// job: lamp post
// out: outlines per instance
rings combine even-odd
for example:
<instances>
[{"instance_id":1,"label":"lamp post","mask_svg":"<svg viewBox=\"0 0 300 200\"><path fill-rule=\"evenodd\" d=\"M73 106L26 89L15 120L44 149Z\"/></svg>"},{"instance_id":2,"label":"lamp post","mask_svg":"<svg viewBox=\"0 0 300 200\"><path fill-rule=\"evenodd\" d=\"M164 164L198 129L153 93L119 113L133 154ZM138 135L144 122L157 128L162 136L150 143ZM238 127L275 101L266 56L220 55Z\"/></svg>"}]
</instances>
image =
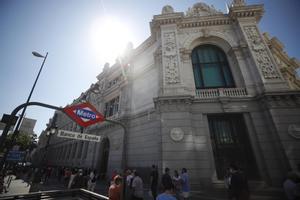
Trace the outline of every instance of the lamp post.
<instances>
[{"instance_id":1,"label":"lamp post","mask_svg":"<svg viewBox=\"0 0 300 200\"><path fill-rule=\"evenodd\" d=\"M5 163L7 156L8 153L10 148L13 144L16 138L19 131L19 128L21 124L23 118L28 104L30 100L35 87L41 72L43 68L43 67L48 55L48 51L45 56L43 56L40 54L36 52L32 52L33 55L37 57L44 58L40 68L38 74L32 87L29 95L26 102L19 119L16 126L13 134L12 137L10 145L8 146L6 151L2 159L1 163ZM8 131L4 131L1 137L0 143L0 147L2 147L4 144ZM12 115L11 117L13 117Z\"/></svg>"},{"instance_id":2,"label":"lamp post","mask_svg":"<svg viewBox=\"0 0 300 200\"><path fill-rule=\"evenodd\" d=\"M50 143L51 136L55 134L57 129L57 127L52 127L48 130L47 130L46 134L47 138L47 142L45 148L45 152L44 159L46 162L47 158L46 160L47 156L47 150ZM43 164L47 164L45 163L43 162Z\"/></svg>"},{"instance_id":3,"label":"lamp post","mask_svg":"<svg viewBox=\"0 0 300 200\"><path fill-rule=\"evenodd\" d=\"M32 54L37 57L44 58L38 73L34 83L32 87L29 95L27 99L26 103L29 103L30 100L33 92L35 88L37 82L39 78L41 72L43 68L43 67L48 55L48 51L45 56L43 56L40 54L34 51L33 50ZM17 135L16 133L19 131L19 128L23 119L25 113L27 108L27 106L25 106L20 116L17 124L15 128L14 134L12 138L12 144L13 144L15 139Z\"/></svg>"}]
</instances>

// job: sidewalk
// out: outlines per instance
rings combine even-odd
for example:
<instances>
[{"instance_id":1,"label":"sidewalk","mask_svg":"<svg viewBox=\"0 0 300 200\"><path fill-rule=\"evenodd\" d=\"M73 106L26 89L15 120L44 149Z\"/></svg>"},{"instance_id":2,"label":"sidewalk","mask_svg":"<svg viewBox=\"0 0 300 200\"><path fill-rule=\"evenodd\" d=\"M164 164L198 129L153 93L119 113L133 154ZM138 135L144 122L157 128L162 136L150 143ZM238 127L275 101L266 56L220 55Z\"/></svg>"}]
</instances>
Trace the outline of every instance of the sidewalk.
<instances>
[{"instance_id":1,"label":"sidewalk","mask_svg":"<svg viewBox=\"0 0 300 200\"><path fill-rule=\"evenodd\" d=\"M25 182L21 179L15 179L14 175L9 188L7 193L0 194L0 196L12 195L19 194L26 194L32 192L44 191L57 190L66 190L67 188L64 182L64 181L59 182L56 178L51 178L45 183L40 183L27 186L27 182ZM102 195L107 196L108 194L108 189L109 187L107 181L99 180L98 179L94 192ZM191 192L191 195L190 200L197 200L201 199L206 200L224 200L228 198L214 198L203 195L203 193L198 191L199 192ZM144 200L153 200L153 198L149 196L149 189L148 185L144 185ZM8 177L6 177L5 181L7 181Z\"/></svg>"},{"instance_id":2,"label":"sidewalk","mask_svg":"<svg viewBox=\"0 0 300 200\"><path fill-rule=\"evenodd\" d=\"M0 194L0 196L12 195L19 194L25 194L29 193L30 188L31 187L26 185L28 184L21 179L16 179L16 176L12 175L11 176L7 176L6 176L4 180L5 186L9 178L10 177L12 177L12 180L8 189L8 192L6 193Z\"/></svg>"}]
</instances>

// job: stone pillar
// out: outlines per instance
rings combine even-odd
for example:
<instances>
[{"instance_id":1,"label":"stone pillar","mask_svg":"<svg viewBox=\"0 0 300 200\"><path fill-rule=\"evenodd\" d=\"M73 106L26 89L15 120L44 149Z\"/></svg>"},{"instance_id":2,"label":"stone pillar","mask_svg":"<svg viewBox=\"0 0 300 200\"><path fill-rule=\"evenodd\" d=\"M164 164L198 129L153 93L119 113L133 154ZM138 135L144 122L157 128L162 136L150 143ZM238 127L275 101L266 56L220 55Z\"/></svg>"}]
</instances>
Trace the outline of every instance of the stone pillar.
<instances>
[{"instance_id":1,"label":"stone pillar","mask_svg":"<svg viewBox=\"0 0 300 200\"><path fill-rule=\"evenodd\" d=\"M273 56L263 38L257 26L259 20L263 13L263 6L260 5L256 6L246 6L232 7L229 14L236 22L236 28L239 29L240 36L241 42L245 42L251 58L255 66L252 67L251 70L257 71L260 78L260 83L263 91L270 91L287 90L288 86L280 72L278 67L273 57Z\"/></svg>"}]
</instances>

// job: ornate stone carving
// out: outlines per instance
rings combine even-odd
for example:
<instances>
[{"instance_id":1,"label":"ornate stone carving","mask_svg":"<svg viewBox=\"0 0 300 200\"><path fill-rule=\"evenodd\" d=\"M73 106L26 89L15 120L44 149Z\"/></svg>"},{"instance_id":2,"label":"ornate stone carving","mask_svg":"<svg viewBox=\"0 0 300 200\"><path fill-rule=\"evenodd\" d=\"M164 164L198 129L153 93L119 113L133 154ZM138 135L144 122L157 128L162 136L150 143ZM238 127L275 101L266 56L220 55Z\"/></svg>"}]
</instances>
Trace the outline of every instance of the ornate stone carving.
<instances>
[{"instance_id":1,"label":"ornate stone carving","mask_svg":"<svg viewBox=\"0 0 300 200\"><path fill-rule=\"evenodd\" d=\"M245 6L246 5L244 0L233 0L232 5L233 7L238 6Z\"/></svg>"},{"instance_id":2,"label":"ornate stone carving","mask_svg":"<svg viewBox=\"0 0 300 200\"><path fill-rule=\"evenodd\" d=\"M218 11L212 6L208 6L207 4L203 3L197 3L191 8L189 8L186 14L186 16L190 17L203 16L207 16L219 14L222 14L222 12Z\"/></svg>"},{"instance_id":3,"label":"ornate stone carving","mask_svg":"<svg viewBox=\"0 0 300 200\"><path fill-rule=\"evenodd\" d=\"M162 14L167 14L174 13L174 10L172 6L168 5L167 5L165 6L164 6L162 10Z\"/></svg>"},{"instance_id":4,"label":"ornate stone carving","mask_svg":"<svg viewBox=\"0 0 300 200\"><path fill-rule=\"evenodd\" d=\"M179 64L177 52L177 48L176 41L175 32L168 32L163 34L164 38L163 49L163 56L165 71L165 82L171 84L179 83L180 82L179 73Z\"/></svg>"},{"instance_id":5,"label":"ornate stone carving","mask_svg":"<svg viewBox=\"0 0 300 200\"><path fill-rule=\"evenodd\" d=\"M279 79L281 78L279 73L275 66L273 64L268 54L265 46L260 36L256 27L254 26L245 26L244 29L247 39L253 52L258 65L265 79Z\"/></svg>"},{"instance_id":6,"label":"ornate stone carving","mask_svg":"<svg viewBox=\"0 0 300 200\"><path fill-rule=\"evenodd\" d=\"M300 125L292 124L291 123L288 127L288 131L289 135L296 139L300 139Z\"/></svg>"},{"instance_id":7,"label":"ornate stone carving","mask_svg":"<svg viewBox=\"0 0 300 200\"><path fill-rule=\"evenodd\" d=\"M182 129L180 128L173 128L172 130L171 128L170 134L170 138L171 136L172 140L177 142L182 140L184 136L184 133Z\"/></svg>"}]
</instances>

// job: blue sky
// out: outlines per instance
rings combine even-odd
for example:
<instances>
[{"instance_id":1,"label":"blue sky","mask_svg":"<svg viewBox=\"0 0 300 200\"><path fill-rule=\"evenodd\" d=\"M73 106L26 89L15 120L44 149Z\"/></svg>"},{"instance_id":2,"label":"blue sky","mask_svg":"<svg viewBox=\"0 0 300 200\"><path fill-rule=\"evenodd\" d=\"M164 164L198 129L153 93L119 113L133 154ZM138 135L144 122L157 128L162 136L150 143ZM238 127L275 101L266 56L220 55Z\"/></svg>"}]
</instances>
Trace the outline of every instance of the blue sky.
<instances>
[{"instance_id":1,"label":"blue sky","mask_svg":"<svg viewBox=\"0 0 300 200\"><path fill-rule=\"evenodd\" d=\"M175 11L184 12L199 0L153 0L149 1L139 0L61 0L28 0L24 1L12 0L0 0L0 7L0 90L1 94L0 105L0 114L9 113L17 106L25 102L39 69L42 59L33 57L31 52L36 51L42 54L49 52L47 60L32 97L30 101L37 101L59 106L64 106L71 102L96 81L96 76L100 73L105 62L113 64L114 56L109 57L103 55L102 43L97 44L91 40L91 30L96 19L109 16L119 21L127 27L130 39L136 47L150 35L149 23L155 14L160 14L163 5L171 5ZM299 18L300 0L247 0L248 4L264 3L266 12L259 26L262 32L266 31L281 40L290 56L300 59L299 43L300 27ZM29 107L26 112L26 117L37 119L35 131L38 135L44 128L49 118L53 115L53 111L45 108L37 107ZM225 1L229 4L230 0L202 0L207 4L214 5L216 9L226 12Z\"/></svg>"}]
</instances>

